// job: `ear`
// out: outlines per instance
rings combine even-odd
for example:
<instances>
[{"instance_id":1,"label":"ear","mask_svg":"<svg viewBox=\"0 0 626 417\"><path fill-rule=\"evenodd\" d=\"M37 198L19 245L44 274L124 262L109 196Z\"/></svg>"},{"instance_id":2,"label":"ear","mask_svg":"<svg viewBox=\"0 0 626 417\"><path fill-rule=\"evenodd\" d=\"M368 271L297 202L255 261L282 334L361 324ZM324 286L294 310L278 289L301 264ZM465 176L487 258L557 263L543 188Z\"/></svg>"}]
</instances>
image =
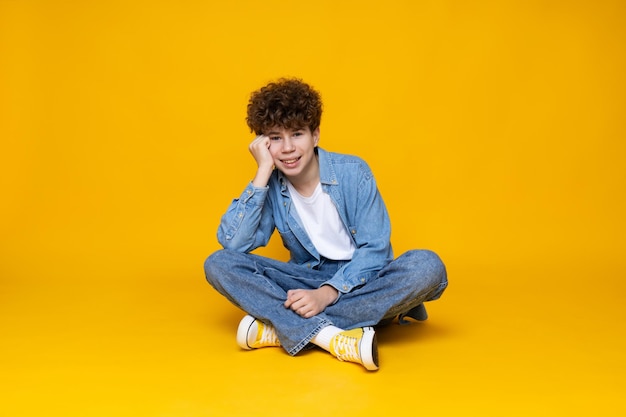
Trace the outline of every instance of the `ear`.
<instances>
[{"instance_id":1,"label":"ear","mask_svg":"<svg viewBox=\"0 0 626 417\"><path fill-rule=\"evenodd\" d=\"M314 145L317 146L319 141L320 135L320 129L318 126L312 133L312 135L314 139Z\"/></svg>"}]
</instances>

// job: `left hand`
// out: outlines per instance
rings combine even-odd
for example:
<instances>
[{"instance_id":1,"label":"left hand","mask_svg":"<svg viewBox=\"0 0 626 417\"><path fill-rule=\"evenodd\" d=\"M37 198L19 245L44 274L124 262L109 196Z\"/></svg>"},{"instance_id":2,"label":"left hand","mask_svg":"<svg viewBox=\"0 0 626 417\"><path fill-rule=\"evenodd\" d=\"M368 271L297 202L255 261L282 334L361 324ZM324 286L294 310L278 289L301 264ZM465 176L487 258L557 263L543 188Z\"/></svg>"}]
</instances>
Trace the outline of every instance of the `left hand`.
<instances>
[{"instance_id":1,"label":"left hand","mask_svg":"<svg viewBox=\"0 0 626 417\"><path fill-rule=\"evenodd\" d=\"M287 299L284 304L285 308L289 308L299 315L304 318L310 318L320 313L338 297L338 291L330 285L325 285L317 289L312 290L300 289L289 290L287 293Z\"/></svg>"}]
</instances>

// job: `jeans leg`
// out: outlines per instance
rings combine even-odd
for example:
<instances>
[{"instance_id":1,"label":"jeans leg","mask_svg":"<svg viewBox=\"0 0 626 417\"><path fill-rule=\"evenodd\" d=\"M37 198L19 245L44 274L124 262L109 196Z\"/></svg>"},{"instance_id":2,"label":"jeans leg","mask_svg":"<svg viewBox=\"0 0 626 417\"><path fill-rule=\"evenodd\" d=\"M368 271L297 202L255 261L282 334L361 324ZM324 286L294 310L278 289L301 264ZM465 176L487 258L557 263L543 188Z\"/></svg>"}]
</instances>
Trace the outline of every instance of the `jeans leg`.
<instances>
[{"instance_id":1,"label":"jeans leg","mask_svg":"<svg viewBox=\"0 0 626 417\"><path fill-rule=\"evenodd\" d=\"M205 270L207 281L220 293L237 306L254 317L266 323L270 323L275 327L282 346L290 355L294 355L307 345L314 336L324 327L331 324L324 313L307 319L301 317L290 309L284 308L287 290L294 288L316 288L329 278L326 274L293 264L282 262L256 255L226 250L219 250L211 255L205 262Z\"/></svg>"},{"instance_id":2,"label":"jeans leg","mask_svg":"<svg viewBox=\"0 0 626 417\"><path fill-rule=\"evenodd\" d=\"M366 326L373 326L385 319L390 319L400 314L407 312L425 301L431 301L440 297L447 286L447 276L444 264L434 252L423 250L413 250L405 253L393 261L381 270L377 278L347 294L342 294L337 303L328 307L325 312L328 318L336 326L347 329Z\"/></svg>"}]
</instances>

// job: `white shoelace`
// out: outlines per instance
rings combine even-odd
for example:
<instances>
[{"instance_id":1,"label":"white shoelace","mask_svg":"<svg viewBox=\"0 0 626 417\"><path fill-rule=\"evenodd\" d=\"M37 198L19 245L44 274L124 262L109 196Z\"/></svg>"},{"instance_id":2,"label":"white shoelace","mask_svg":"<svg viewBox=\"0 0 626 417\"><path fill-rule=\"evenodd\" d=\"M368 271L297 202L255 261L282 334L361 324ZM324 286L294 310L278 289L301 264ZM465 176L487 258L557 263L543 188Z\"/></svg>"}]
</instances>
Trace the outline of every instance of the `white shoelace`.
<instances>
[{"instance_id":1,"label":"white shoelace","mask_svg":"<svg viewBox=\"0 0 626 417\"><path fill-rule=\"evenodd\" d=\"M356 362L360 363L361 359L357 347L357 339L353 337L342 335L344 334L340 334L336 336L336 342L335 351L337 359L344 361Z\"/></svg>"},{"instance_id":2,"label":"white shoelace","mask_svg":"<svg viewBox=\"0 0 626 417\"><path fill-rule=\"evenodd\" d=\"M276 331L274 327L270 325L263 324L263 330L260 341L261 345L275 345L279 344L279 340L276 334Z\"/></svg>"}]
</instances>

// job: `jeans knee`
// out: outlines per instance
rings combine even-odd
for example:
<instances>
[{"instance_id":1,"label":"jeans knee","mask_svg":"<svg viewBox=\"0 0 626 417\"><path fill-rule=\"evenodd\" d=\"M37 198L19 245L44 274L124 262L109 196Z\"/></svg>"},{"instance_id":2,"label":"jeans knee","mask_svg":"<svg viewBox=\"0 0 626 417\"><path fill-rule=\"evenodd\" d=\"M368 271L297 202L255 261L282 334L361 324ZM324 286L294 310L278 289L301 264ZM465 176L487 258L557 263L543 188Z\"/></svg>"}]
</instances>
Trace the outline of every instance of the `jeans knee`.
<instances>
[{"instance_id":1,"label":"jeans knee","mask_svg":"<svg viewBox=\"0 0 626 417\"><path fill-rule=\"evenodd\" d=\"M204 262L205 277L209 283L215 287L220 287L224 285L229 281L237 281L241 275L245 275L252 269L254 269L254 265L251 266L249 254L242 253L226 249L220 249L211 254Z\"/></svg>"},{"instance_id":2,"label":"jeans knee","mask_svg":"<svg viewBox=\"0 0 626 417\"><path fill-rule=\"evenodd\" d=\"M426 259L424 262L428 265L427 269L433 291L429 296L428 301L436 300L441 297L448 285L447 274L446 268L440 257L432 251L426 250L424 255Z\"/></svg>"},{"instance_id":3,"label":"jeans knee","mask_svg":"<svg viewBox=\"0 0 626 417\"><path fill-rule=\"evenodd\" d=\"M227 264L224 259L226 254L224 250L218 250L210 255L205 261L204 264L205 277L209 283L214 284L216 278L221 276L222 274L223 265Z\"/></svg>"},{"instance_id":4,"label":"jeans knee","mask_svg":"<svg viewBox=\"0 0 626 417\"><path fill-rule=\"evenodd\" d=\"M447 275L445 266L438 254L430 250L414 250L408 252L407 255L411 256L411 261L417 270L423 271L426 279L430 282L430 286L434 287L437 286L447 286Z\"/></svg>"}]
</instances>

